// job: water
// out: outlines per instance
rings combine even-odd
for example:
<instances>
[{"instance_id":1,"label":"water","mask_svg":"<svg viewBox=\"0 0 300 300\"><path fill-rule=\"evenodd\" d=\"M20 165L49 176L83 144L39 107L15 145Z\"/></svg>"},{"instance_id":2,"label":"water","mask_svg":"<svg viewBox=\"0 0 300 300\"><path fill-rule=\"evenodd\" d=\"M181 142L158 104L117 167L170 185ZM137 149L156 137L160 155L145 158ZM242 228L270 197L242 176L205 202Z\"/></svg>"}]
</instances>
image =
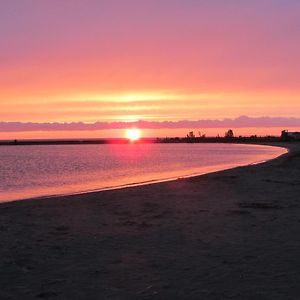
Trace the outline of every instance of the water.
<instances>
[{"instance_id":1,"label":"water","mask_svg":"<svg viewBox=\"0 0 300 300\"><path fill-rule=\"evenodd\" d=\"M173 179L180 177L200 174L257 162L273 158L285 152L285 149L275 147L248 145L220 144L135 144L115 145L62 145L6 146L0 147L0 202L44 196L66 194L96 190Z\"/></svg>"}]
</instances>

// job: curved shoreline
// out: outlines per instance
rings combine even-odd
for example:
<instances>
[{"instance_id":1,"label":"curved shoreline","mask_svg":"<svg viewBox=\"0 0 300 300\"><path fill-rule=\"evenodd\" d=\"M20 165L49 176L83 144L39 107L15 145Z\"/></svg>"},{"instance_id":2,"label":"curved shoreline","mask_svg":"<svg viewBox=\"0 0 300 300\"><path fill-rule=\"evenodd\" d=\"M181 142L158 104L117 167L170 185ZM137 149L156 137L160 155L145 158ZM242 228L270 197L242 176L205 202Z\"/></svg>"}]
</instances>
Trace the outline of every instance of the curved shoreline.
<instances>
[{"instance_id":1,"label":"curved shoreline","mask_svg":"<svg viewBox=\"0 0 300 300\"><path fill-rule=\"evenodd\" d=\"M177 175L173 177L159 179L155 179L147 181L141 182L136 182L122 185L99 188L74 192L69 192L57 194L53 194L23 198L8 200L1 201L0 204L7 203L25 201L40 200L56 198L67 197L78 195L85 195L102 192L116 190L122 190L124 189L150 185L157 184L174 181L182 179L186 179L196 177L203 176L208 174L220 172L237 168L260 164L275 160L289 153L291 149L284 145L285 146L275 143L265 143L261 144L243 144L249 146L266 146L273 147L282 148L287 151L269 159L250 163L245 164L235 165L228 164L208 167L209 171L204 171L188 174L181 175Z\"/></svg>"}]
</instances>

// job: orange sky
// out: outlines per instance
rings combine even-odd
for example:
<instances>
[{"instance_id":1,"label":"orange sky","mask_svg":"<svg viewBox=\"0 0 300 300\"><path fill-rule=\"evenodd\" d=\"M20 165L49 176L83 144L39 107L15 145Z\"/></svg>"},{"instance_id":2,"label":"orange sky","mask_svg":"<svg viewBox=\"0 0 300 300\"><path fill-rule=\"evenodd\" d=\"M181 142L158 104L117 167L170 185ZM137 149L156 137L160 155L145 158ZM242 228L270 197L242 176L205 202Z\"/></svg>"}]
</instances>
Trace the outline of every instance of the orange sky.
<instances>
[{"instance_id":1,"label":"orange sky","mask_svg":"<svg viewBox=\"0 0 300 300\"><path fill-rule=\"evenodd\" d=\"M0 5L0 37L2 41L0 59L0 121L33 122L81 122L151 120L187 120L232 118L241 115L295 117L300 117L300 18L300 2L295 0L279 1L233 1L153 0L103 1L89 0L88 5L82 1L44 1L30 0L26 1L3 1Z\"/></svg>"}]
</instances>

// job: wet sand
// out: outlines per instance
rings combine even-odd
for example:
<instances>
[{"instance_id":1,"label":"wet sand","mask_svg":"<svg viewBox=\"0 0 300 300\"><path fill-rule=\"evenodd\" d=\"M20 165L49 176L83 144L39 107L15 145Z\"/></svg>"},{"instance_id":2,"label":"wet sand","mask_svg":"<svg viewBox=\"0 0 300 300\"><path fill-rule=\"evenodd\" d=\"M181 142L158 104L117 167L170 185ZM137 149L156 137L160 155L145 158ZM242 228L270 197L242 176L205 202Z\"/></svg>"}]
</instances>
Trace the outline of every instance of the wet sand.
<instances>
[{"instance_id":1,"label":"wet sand","mask_svg":"<svg viewBox=\"0 0 300 300\"><path fill-rule=\"evenodd\" d=\"M238 168L191 178L139 187L49 199L19 201L0 205L0 299L240 299L244 300L263 299L300 299L300 145L295 143L288 145L292 150L289 154L263 164Z\"/></svg>"}]
</instances>

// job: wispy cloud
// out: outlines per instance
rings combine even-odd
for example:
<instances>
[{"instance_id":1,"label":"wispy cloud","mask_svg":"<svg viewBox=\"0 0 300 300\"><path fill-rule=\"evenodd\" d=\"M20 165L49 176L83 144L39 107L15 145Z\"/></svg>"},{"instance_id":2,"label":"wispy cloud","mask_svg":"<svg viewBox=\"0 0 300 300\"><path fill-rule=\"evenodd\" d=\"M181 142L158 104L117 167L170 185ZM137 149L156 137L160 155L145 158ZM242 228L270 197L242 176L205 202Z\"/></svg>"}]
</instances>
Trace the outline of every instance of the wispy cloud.
<instances>
[{"instance_id":1,"label":"wispy cloud","mask_svg":"<svg viewBox=\"0 0 300 300\"><path fill-rule=\"evenodd\" d=\"M0 122L0 132L13 132L46 131L87 131L113 129L123 129L133 127L144 129L167 129L190 128L227 128L264 127L300 127L300 118L269 117L253 117L242 116L232 119L228 118L220 120L210 120L206 119L194 121L185 120L177 121L164 121L160 122L156 121L148 121L142 120L134 122L105 122L85 123L81 122L61 123L36 123L30 122L26 123L18 122Z\"/></svg>"}]
</instances>

